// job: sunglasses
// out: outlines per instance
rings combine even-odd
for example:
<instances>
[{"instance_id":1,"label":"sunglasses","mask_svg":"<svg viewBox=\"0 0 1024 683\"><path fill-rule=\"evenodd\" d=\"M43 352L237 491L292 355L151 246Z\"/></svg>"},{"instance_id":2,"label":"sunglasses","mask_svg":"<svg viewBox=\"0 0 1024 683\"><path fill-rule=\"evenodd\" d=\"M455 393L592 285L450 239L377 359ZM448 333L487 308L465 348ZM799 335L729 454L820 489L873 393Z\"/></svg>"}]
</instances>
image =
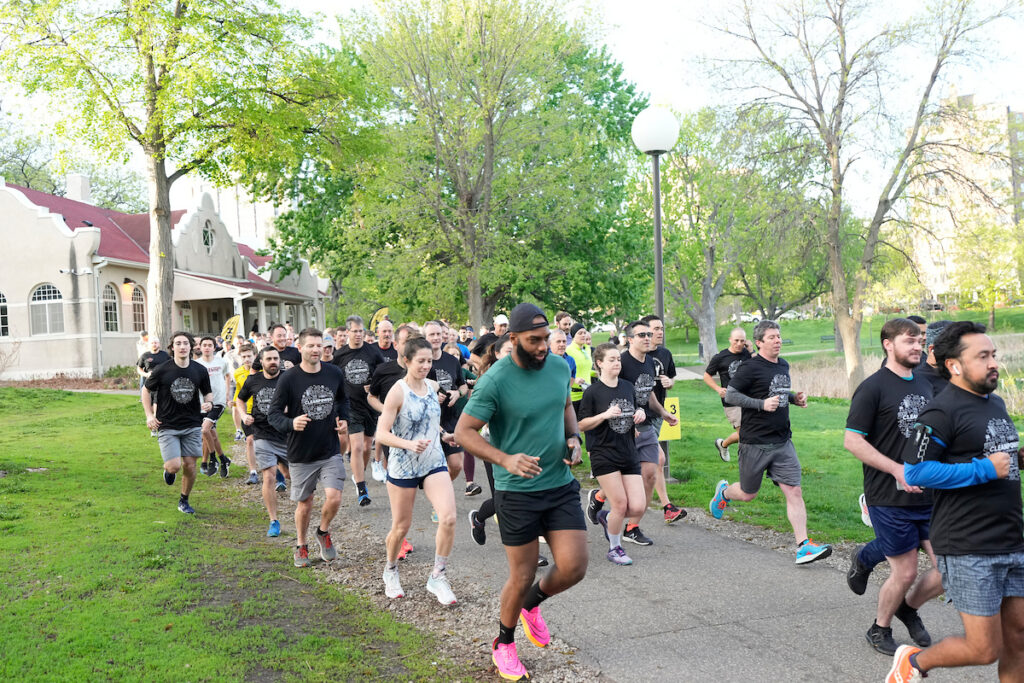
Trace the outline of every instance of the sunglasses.
<instances>
[{"instance_id":1,"label":"sunglasses","mask_svg":"<svg viewBox=\"0 0 1024 683\"><path fill-rule=\"evenodd\" d=\"M647 332L645 333L636 333L633 335L634 337L645 338L650 338L654 337L652 332Z\"/></svg>"}]
</instances>

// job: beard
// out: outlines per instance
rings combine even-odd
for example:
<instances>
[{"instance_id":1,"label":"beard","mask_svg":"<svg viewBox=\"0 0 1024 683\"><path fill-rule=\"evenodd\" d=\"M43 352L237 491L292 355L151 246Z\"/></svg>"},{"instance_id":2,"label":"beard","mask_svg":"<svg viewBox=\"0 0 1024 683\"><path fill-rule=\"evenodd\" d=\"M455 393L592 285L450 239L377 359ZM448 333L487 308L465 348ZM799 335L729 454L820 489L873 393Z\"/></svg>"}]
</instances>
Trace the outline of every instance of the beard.
<instances>
[{"instance_id":1,"label":"beard","mask_svg":"<svg viewBox=\"0 0 1024 683\"><path fill-rule=\"evenodd\" d=\"M981 394L988 394L993 392L998 386L998 371L992 375L988 375L980 381L976 382L977 381L968 380L969 388L976 393Z\"/></svg>"},{"instance_id":2,"label":"beard","mask_svg":"<svg viewBox=\"0 0 1024 683\"><path fill-rule=\"evenodd\" d=\"M525 350L521 345L517 343L514 348L514 352L526 370L537 370L542 369L547 359L547 356L539 360Z\"/></svg>"},{"instance_id":3,"label":"beard","mask_svg":"<svg viewBox=\"0 0 1024 683\"><path fill-rule=\"evenodd\" d=\"M914 352L902 355L894 351L894 359L896 363L908 369L912 369L916 368L920 361L922 354L916 352L917 360L913 360L912 356Z\"/></svg>"}]
</instances>

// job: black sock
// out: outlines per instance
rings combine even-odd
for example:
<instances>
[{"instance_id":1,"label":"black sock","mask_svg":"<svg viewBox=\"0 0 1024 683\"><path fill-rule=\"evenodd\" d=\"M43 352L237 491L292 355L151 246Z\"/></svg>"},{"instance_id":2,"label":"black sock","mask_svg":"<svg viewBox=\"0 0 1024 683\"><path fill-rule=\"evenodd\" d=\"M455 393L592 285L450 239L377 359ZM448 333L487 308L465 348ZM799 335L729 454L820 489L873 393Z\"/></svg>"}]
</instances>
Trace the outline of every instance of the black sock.
<instances>
[{"instance_id":1,"label":"black sock","mask_svg":"<svg viewBox=\"0 0 1024 683\"><path fill-rule=\"evenodd\" d=\"M529 611L536 607L550 596L543 592L540 587L540 581L537 581L528 592L523 603L523 608Z\"/></svg>"},{"instance_id":2,"label":"black sock","mask_svg":"<svg viewBox=\"0 0 1024 683\"><path fill-rule=\"evenodd\" d=\"M209 456L209 460L210 464L216 466L218 461L216 453L210 453Z\"/></svg>"},{"instance_id":3,"label":"black sock","mask_svg":"<svg viewBox=\"0 0 1024 683\"><path fill-rule=\"evenodd\" d=\"M318 527L316 531L317 536L322 537L322 536L326 536L328 532L322 530Z\"/></svg>"},{"instance_id":4,"label":"black sock","mask_svg":"<svg viewBox=\"0 0 1024 683\"><path fill-rule=\"evenodd\" d=\"M188 501L188 495L186 494L182 494L181 493L179 502L182 502L187 503Z\"/></svg>"},{"instance_id":5,"label":"black sock","mask_svg":"<svg viewBox=\"0 0 1024 683\"><path fill-rule=\"evenodd\" d=\"M363 482L357 482L357 489L358 493L362 494L367 492L366 484L364 480Z\"/></svg>"},{"instance_id":6,"label":"black sock","mask_svg":"<svg viewBox=\"0 0 1024 683\"><path fill-rule=\"evenodd\" d=\"M514 638L516 626L515 625L508 627L499 621L499 635L497 641L498 644L510 644L514 643Z\"/></svg>"},{"instance_id":7,"label":"black sock","mask_svg":"<svg viewBox=\"0 0 1024 683\"><path fill-rule=\"evenodd\" d=\"M918 665L917 660L917 655L920 653L914 653L909 656L909 662L911 666L920 671L923 677L927 676L927 673Z\"/></svg>"},{"instance_id":8,"label":"black sock","mask_svg":"<svg viewBox=\"0 0 1024 683\"><path fill-rule=\"evenodd\" d=\"M910 606L904 599L895 611L894 615L903 620L914 615L918 611Z\"/></svg>"}]
</instances>

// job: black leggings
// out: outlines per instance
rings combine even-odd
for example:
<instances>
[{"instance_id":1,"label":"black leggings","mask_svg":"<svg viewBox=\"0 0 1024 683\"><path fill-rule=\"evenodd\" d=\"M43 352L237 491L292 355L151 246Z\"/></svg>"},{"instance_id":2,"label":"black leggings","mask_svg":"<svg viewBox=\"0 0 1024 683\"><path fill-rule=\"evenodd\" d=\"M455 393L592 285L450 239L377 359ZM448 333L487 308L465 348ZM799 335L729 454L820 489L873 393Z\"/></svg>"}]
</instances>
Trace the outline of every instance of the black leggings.
<instances>
[{"instance_id":1,"label":"black leggings","mask_svg":"<svg viewBox=\"0 0 1024 683\"><path fill-rule=\"evenodd\" d=\"M494 490L494 481L492 463L485 461L484 465L486 472L491 493L491 497L482 503L477 513L477 517L480 522L483 522L495 515Z\"/></svg>"}]
</instances>

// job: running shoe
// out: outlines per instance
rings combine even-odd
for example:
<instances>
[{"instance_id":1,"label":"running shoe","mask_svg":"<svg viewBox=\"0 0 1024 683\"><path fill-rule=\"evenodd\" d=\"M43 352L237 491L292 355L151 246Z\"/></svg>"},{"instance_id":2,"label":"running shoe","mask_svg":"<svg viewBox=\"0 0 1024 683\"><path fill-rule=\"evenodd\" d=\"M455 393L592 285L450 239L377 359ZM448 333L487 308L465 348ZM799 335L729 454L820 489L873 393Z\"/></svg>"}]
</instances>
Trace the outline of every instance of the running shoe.
<instances>
[{"instance_id":1,"label":"running shoe","mask_svg":"<svg viewBox=\"0 0 1024 683\"><path fill-rule=\"evenodd\" d=\"M623 534L624 539L639 545L646 546L653 545L653 540L645 535L638 526L635 526L630 529L627 529Z\"/></svg>"},{"instance_id":2,"label":"running shoe","mask_svg":"<svg viewBox=\"0 0 1024 683\"><path fill-rule=\"evenodd\" d=\"M279 537L281 530L280 522L277 520L273 520L270 524L267 533L267 537Z\"/></svg>"},{"instance_id":3,"label":"running shoe","mask_svg":"<svg viewBox=\"0 0 1024 683\"><path fill-rule=\"evenodd\" d=\"M301 546L297 546L294 551L294 566L299 568L308 567L310 564L308 549L308 545L303 545Z\"/></svg>"},{"instance_id":4,"label":"running shoe","mask_svg":"<svg viewBox=\"0 0 1024 683\"><path fill-rule=\"evenodd\" d=\"M406 559L407 555L413 552L414 548L407 538L403 538L403 542L397 557L397 560L402 560Z\"/></svg>"},{"instance_id":5,"label":"running shoe","mask_svg":"<svg viewBox=\"0 0 1024 683\"><path fill-rule=\"evenodd\" d=\"M537 567L548 567L549 563L548 559L542 555L538 555Z\"/></svg>"},{"instance_id":6,"label":"running shoe","mask_svg":"<svg viewBox=\"0 0 1024 683\"><path fill-rule=\"evenodd\" d=\"M721 459L725 462L730 462L730 455L728 447L724 445L724 440L720 438L715 440L715 446L719 454Z\"/></svg>"},{"instance_id":7,"label":"running shoe","mask_svg":"<svg viewBox=\"0 0 1024 683\"><path fill-rule=\"evenodd\" d=\"M371 463L371 475L374 480L383 483L386 479L386 472L381 462L377 460L373 460Z\"/></svg>"},{"instance_id":8,"label":"running shoe","mask_svg":"<svg viewBox=\"0 0 1024 683\"><path fill-rule=\"evenodd\" d=\"M476 482L472 482L466 485L465 495L468 497L478 495L482 493L482 489L479 484L474 483Z\"/></svg>"},{"instance_id":9,"label":"running shoe","mask_svg":"<svg viewBox=\"0 0 1024 683\"><path fill-rule=\"evenodd\" d=\"M361 492L358 496L358 505L362 507L368 506L371 502L370 498L366 492Z\"/></svg>"},{"instance_id":10,"label":"running shoe","mask_svg":"<svg viewBox=\"0 0 1024 683\"><path fill-rule=\"evenodd\" d=\"M883 654L890 656L894 655L898 648L898 645L892 637L892 627L882 627L874 622L866 633L866 638L870 645L877 651Z\"/></svg>"},{"instance_id":11,"label":"running shoe","mask_svg":"<svg viewBox=\"0 0 1024 683\"><path fill-rule=\"evenodd\" d=\"M901 645L897 649L893 659L893 663L886 678L886 683L916 683L923 680L923 676L920 670L919 670L911 664L910 657L920 652L920 648L905 645Z\"/></svg>"},{"instance_id":12,"label":"running shoe","mask_svg":"<svg viewBox=\"0 0 1024 683\"><path fill-rule=\"evenodd\" d=\"M404 597L404 591L401 586L397 569L390 570L385 569L382 576L385 586L385 595L390 599L395 599Z\"/></svg>"},{"instance_id":13,"label":"running shoe","mask_svg":"<svg viewBox=\"0 0 1024 683\"><path fill-rule=\"evenodd\" d=\"M588 497L587 514L592 524L598 524L597 513L603 508L604 502L597 499L598 489L593 489L588 492Z\"/></svg>"},{"instance_id":14,"label":"running shoe","mask_svg":"<svg viewBox=\"0 0 1024 683\"><path fill-rule=\"evenodd\" d=\"M866 496L862 493L859 497L859 504L862 522L867 526L873 528L873 526L866 501Z\"/></svg>"},{"instance_id":15,"label":"running shoe","mask_svg":"<svg viewBox=\"0 0 1024 683\"><path fill-rule=\"evenodd\" d=\"M256 485L260 483L258 473L254 471L251 471L246 481L246 485Z\"/></svg>"},{"instance_id":16,"label":"running shoe","mask_svg":"<svg viewBox=\"0 0 1024 683\"><path fill-rule=\"evenodd\" d=\"M916 609L910 607L905 602L895 611L895 617L899 619L905 626L911 638L917 646L924 648L931 646L932 640Z\"/></svg>"},{"instance_id":17,"label":"running shoe","mask_svg":"<svg viewBox=\"0 0 1024 683\"><path fill-rule=\"evenodd\" d=\"M205 462L200 465L199 472L207 476L212 476L216 471L216 467L214 464L211 468L211 463L205 463Z\"/></svg>"},{"instance_id":18,"label":"running shoe","mask_svg":"<svg viewBox=\"0 0 1024 683\"><path fill-rule=\"evenodd\" d=\"M859 553L865 547L862 545L856 548L851 557L850 566L847 573L847 583L852 592L858 595L862 595L865 593L869 577L872 571L861 563L859 559Z\"/></svg>"},{"instance_id":19,"label":"running shoe","mask_svg":"<svg viewBox=\"0 0 1024 683\"><path fill-rule=\"evenodd\" d=\"M326 563L337 558L338 554L332 543L330 532L321 535L318 531L316 535L320 549L320 556Z\"/></svg>"},{"instance_id":20,"label":"running shoe","mask_svg":"<svg viewBox=\"0 0 1024 683\"><path fill-rule=\"evenodd\" d=\"M243 431L239 429L235 431L234 441L238 442L244 440L245 436Z\"/></svg>"},{"instance_id":21,"label":"running shoe","mask_svg":"<svg viewBox=\"0 0 1024 683\"><path fill-rule=\"evenodd\" d=\"M176 473L169 472L164 469L163 474L164 483L169 486L174 484L176 477Z\"/></svg>"},{"instance_id":22,"label":"running shoe","mask_svg":"<svg viewBox=\"0 0 1024 683\"><path fill-rule=\"evenodd\" d=\"M608 530L608 518L609 512L605 510L600 510L597 515L597 520L600 526L602 527L606 541L610 541Z\"/></svg>"},{"instance_id":23,"label":"running shoe","mask_svg":"<svg viewBox=\"0 0 1024 683\"><path fill-rule=\"evenodd\" d=\"M709 503L709 509L712 515L716 519L721 519L728 504L728 500L724 497L724 493L728 486L727 480L721 480L716 485L715 494Z\"/></svg>"},{"instance_id":24,"label":"running shoe","mask_svg":"<svg viewBox=\"0 0 1024 683\"><path fill-rule=\"evenodd\" d=\"M456 597L451 589L450 584L445 574L443 572L438 576L431 575L428 579L426 585L427 590L435 595L439 603L443 605L452 605L457 602Z\"/></svg>"},{"instance_id":25,"label":"running shoe","mask_svg":"<svg viewBox=\"0 0 1024 683\"><path fill-rule=\"evenodd\" d=\"M607 559L614 564L622 566L629 565L633 563L632 559L629 557L621 546L617 546L614 548L610 549L607 555Z\"/></svg>"},{"instance_id":26,"label":"running shoe","mask_svg":"<svg viewBox=\"0 0 1024 683\"><path fill-rule=\"evenodd\" d=\"M277 492L282 492L286 490L286 482L285 478L281 472L277 469L275 477L276 484L275 488Z\"/></svg>"},{"instance_id":27,"label":"running shoe","mask_svg":"<svg viewBox=\"0 0 1024 683\"><path fill-rule=\"evenodd\" d=\"M522 626L527 637L532 643L538 647L545 647L550 643L551 637L538 605L531 610L521 609L519 619Z\"/></svg>"},{"instance_id":28,"label":"running shoe","mask_svg":"<svg viewBox=\"0 0 1024 683\"><path fill-rule=\"evenodd\" d=\"M439 519L436 510L432 510L431 515L431 520L434 524L438 524L439 523Z\"/></svg>"},{"instance_id":29,"label":"running shoe","mask_svg":"<svg viewBox=\"0 0 1024 683\"><path fill-rule=\"evenodd\" d=\"M544 535L540 535L539 537L538 535L538 543L543 544L547 545L547 541L545 536Z\"/></svg>"},{"instance_id":30,"label":"running shoe","mask_svg":"<svg viewBox=\"0 0 1024 683\"><path fill-rule=\"evenodd\" d=\"M670 524L681 519L685 518L687 514L685 510L679 508L671 503L669 503L663 506L664 516L664 520L666 524Z\"/></svg>"},{"instance_id":31,"label":"running shoe","mask_svg":"<svg viewBox=\"0 0 1024 683\"><path fill-rule=\"evenodd\" d=\"M225 455L220 455L220 474L221 478L227 478L229 474L229 467L231 464L231 460Z\"/></svg>"},{"instance_id":32,"label":"running shoe","mask_svg":"<svg viewBox=\"0 0 1024 683\"><path fill-rule=\"evenodd\" d=\"M150 433L151 437L157 437L158 435L158 431L156 430L150 430Z\"/></svg>"},{"instance_id":33,"label":"running shoe","mask_svg":"<svg viewBox=\"0 0 1024 683\"><path fill-rule=\"evenodd\" d=\"M518 657L515 643L503 644L499 644L496 637L492 644L492 660L500 676L504 679L514 681L524 681L530 678L529 674L526 669L520 661Z\"/></svg>"},{"instance_id":34,"label":"running shoe","mask_svg":"<svg viewBox=\"0 0 1024 683\"><path fill-rule=\"evenodd\" d=\"M832 547L827 544L819 544L810 539L806 539L797 549L795 564L803 564L813 562L817 560L826 558L832 553Z\"/></svg>"},{"instance_id":35,"label":"running shoe","mask_svg":"<svg viewBox=\"0 0 1024 683\"><path fill-rule=\"evenodd\" d=\"M485 524L479 521L478 514L478 510L475 509L470 511L469 516L471 536L478 545L484 545L486 542L486 535Z\"/></svg>"},{"instance_id":36,"label":"running shoe","mask_svg":"<svg viewBox=\"0 0 1024 683\"><path fill-rule=\"evenodd\" d=\"M188 501L180 500L178 506L179 511L186 514L193 515L195 514L195 510L191 507Z\"/></svg>"}]
</instances>

